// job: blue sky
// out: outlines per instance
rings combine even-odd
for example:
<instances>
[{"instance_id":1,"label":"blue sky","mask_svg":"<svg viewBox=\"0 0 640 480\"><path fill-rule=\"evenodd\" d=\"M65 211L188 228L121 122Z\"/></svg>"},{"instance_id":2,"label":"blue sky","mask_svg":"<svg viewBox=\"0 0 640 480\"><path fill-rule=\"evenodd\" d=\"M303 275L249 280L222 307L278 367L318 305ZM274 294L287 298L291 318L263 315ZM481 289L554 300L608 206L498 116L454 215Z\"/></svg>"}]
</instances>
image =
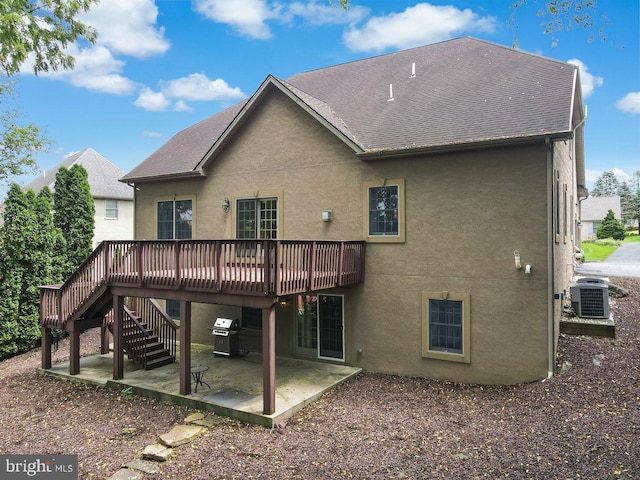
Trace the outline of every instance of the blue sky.
<instances>
[{"instance_id":1,"label":"blue sky","mask_svg":"<svg viewBox=\"0 0 640 480\"><path fill-rule=\"evenodd\" d=\"M25 120L44 129L54 143L48 153L37 156L41 169L51 168L67 156L90 146L127 173L177 132L253 94L269 73L284 79L296 73L462 36L472 36L511 47L515 33L506 26L513 0L457 1L353 0L347 12L322 0L277 1L263 0L103 0L81 19L96 28L100 37L95 45L76 44L69 49L76 58L76 70L35 76L26 68L18 77L17 89ZM597 25L604 30L607 40L581 28L545 36L538 13L544 2L531 0L516 15L519 48L528 52L580 65L584 100L588 110L585 138L587 180L592 183L604 170L612 170L623 180L640 168L640 2L633 0L599 0ZM13 179L24 184L34 177Z\"/></svg>"}]
</instances>

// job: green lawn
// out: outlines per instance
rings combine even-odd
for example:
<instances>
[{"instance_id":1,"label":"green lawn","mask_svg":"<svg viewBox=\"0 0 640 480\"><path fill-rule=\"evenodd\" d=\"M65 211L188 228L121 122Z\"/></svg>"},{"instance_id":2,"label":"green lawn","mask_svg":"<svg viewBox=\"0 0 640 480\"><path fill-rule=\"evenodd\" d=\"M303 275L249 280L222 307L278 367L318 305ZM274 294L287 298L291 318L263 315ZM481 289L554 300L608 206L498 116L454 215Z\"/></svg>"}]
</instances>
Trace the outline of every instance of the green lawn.
<instances>
[{"instance_id":1,"label":"green lawn","mask_svg":"<svg viewBox=\"0 0 640 480\"><path fill-rule=\"evenodd\" d=\"M610 238L608 239L582 241L582 249L584 252L584 261L603 261L617 249L617 248L622 242ZM640 236L637 231L632 231L627 233L624 242L640 242Z\"/></svg>"}]
</instances>

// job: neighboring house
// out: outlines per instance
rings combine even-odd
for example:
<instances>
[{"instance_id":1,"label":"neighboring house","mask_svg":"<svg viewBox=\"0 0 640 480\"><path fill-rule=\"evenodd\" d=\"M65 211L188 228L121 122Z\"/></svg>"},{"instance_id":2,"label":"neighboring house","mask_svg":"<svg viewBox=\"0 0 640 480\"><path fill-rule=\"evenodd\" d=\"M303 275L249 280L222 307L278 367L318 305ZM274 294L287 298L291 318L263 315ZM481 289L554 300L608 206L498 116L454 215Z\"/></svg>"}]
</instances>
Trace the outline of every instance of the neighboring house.
<instances>
[{"instance_id":1,"label":"neighboring house","mask_svg":"<svg viewBox=\"0 0 640 480\"><path fill-rule=\"evenodd\" d=\"M581 201L581 224L580 228L581 234L581 239L584 240L596 238L597 229L601 225L609 210L613 210L615 218L621 221L621 201L620 196L599 197L589 197Z\"/></svg>"},{"instance_id":2,"label":"neighboring house","mask_svg":"<svg viewBox=\"0 0 640 480\"><path fill-rule=\"evenodd\" d=\"M120 182L124 172L90 147L82 151L66 157L62 162L52 169L43 173L25 186L25 189L32 189L37 193L46 185L53 193L57 172L62 167L70 168L75 164L81 165L87 170L89 183L95 206L95 224L93 242L94 249L102 240L127 240L133 238L133 216L134 212L133 203L134 198L133 189L129 186Z\"/></svg>"},{"instance_id":3,"label":"neighboring house","mask_svg":"<svg viewBox=\"0 0 640 480\"><path fill-rule=\"evenodd\" d=\"M269 75L250 98L180 132L122 179L135 187L135 239L183 239L111 246L112 270L105 277L118 307L123 295L148 296L179 301L181 320L181 394L189 393L189 342L214 343L211 327L217 316L240 320L240 348L263 352L265 414L271 411L274 354L358 366L370 371L483 384L510 384L543 379L554 372L560 319L572 277L580 198L585 196L583 137L584 116L578 67L472 38L462 38L298 74L284 81ZM115 344L114 377L122 377L122 342ZM46 327L59 325L53 304L43 320Z\"/></svg>"}]
</instances>

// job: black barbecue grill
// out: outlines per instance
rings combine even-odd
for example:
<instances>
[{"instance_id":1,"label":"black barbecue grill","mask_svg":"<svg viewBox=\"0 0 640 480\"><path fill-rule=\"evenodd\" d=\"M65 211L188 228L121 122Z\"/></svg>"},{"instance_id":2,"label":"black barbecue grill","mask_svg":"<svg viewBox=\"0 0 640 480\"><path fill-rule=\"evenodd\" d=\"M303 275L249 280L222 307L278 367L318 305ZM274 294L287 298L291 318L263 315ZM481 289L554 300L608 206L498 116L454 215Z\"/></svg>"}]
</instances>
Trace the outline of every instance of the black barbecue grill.
<instances>
[{"instance_id":1,"label":"black barbecue grill","mask_svg":"<svg viewBox=\"0 0 640 480\"><path fill-rule=\"evenodd\" d=\"M214 354L217 355L228 356L239 355L239 337L238 333L239 327L239 323L237 319L231 319L219 317L214 324L212 332L214 336Z\"/></svg>"}]
</instances>

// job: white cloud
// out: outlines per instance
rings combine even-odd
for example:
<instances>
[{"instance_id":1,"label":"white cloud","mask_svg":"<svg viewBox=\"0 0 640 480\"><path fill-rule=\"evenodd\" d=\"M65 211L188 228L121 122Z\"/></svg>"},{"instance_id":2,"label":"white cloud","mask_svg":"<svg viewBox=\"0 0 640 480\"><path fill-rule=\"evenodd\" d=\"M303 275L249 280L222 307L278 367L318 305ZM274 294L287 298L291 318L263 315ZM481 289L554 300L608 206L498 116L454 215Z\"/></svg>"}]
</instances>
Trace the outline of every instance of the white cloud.
<instances>
[{"instance_id":1,"label":"white cloud","mask_svg":"<svg viewBox=\"0 0 640 480\"><path fill-rule=\"evenodd\" d=\"M247 97L238 87L232 88L223 79L209 80L206 75L199 73L193 73L188 76L167 82L162 88L162 92L168 97L196 101L226 100L241 99Z\"/></svg>"},{"instance_id":2,"label":"white cloud","mask_svg":"<svg viewBox=\"0 0 640 480\"><path fill-rule=\"evenodd\" d=\"M230 25L243 35L258 39L266 39L271 37L271 32L269 27L265 22L269 19L277 17L277 12L273 8L268 6L266 0L193 0L194 7L197 12L214 21Z\"/></svg>"},{"instance_id":3,"label":"white cloud","mask_svg":"<svg viewBox=\"0 0 640 480\"><path fill-rule=\"evenodd\" d=\"M595 88L603 85L603 78L599 76L594 75L588 72L588 68L581 60L577 59L570 59L567 63L577 66L579 69L580 75L580 79L582 90L582 95L584 99L585 99L591 96Z\"/></svg>"},{"instance_id":4,"label":"white cloud","mask_svg":"<svg viewBox=\"0 0 640 480\"><path fill-rule=\"evenodd\" d=\"M607 169L607 171L612 171L612 172L619 182L626 182L632 180L634 177L626 172L622 169L614 167L615 168ZM585 178L587 183L592 185L601 177L604 172L603 171L595 170L585 169Z\"/></svg>"},{"instance_id":5,"label":"white cloud","mask_svg":"<svg viewBox=\"0 0 640 480\"><path fill-rule=\"evenodd\" d=\"M65 81L73 85L100 92L122 95L131 94L139 87L134 81L122 75L125 62L114 55L124 55L142 58L163 53L169 48L170 44L164 37L164 29L156 26L158 11L153 0L102 0L92 7L89 12L78 15L79 20L95 28L98 34L97 42L92 46L76 43L68 46L64 51L73 56L76 62L73 70L43 73L41 76ZM32 72L32 61L25 63L22 73Z\"/></svg>"},{"instance_id":6,"label":"white cloud","mask_svg":"<svg viewBox=\"0 0 640 480\"><path fill-rule=\"evenodd\" d=\"M153 0L101 0L98 4L92 7L89 12L82 14L78 18L85 23L95 28L98 33L98 43L108 46L114 53L122 54L139 58L144 58L154 55L164 53L170 46L169 42L164 38L164 28L156 26L158 10Z\"/></svg>"},{"instance_id":7,"label":"white cloud","mask_svg":"<svg viewBox=\"0 0 640 480\"><path fill-rule=\"evenodd\" d=\"M161 92L155 92L148 87L144 87L135 101L134 104L135 105L149 111L165 111L170 107L171 101L165 97L165 95Z\"/></svg>"},{"instance_id":8,"label":"white cloud","mask_svg":"<svg viewBox=\"0 0 640 480\"><path fill-rule=\"evenodd\" d=\"M173 111L186 111L190 112L194 109L191 107L182 100L178 100L175 104L173 109L175 110Z\"/></svg>"},{"instance_id":9,"label":"white cloud","mask_svg":"<svg viewBox=\"0 0 640 480\"><path fill-rule=\"evenodd\" d=\"M492 33L496 29L496 18L489 16L482 17L468 9L461 10L451 6L435 6L428 3L420 3L399 13L392 13L386 16L372 18L366 22L362 28L353 27L345 33L343 39L348 48L354 51L380 51L391 48L403 49L445 40L462 33L475 31Z\"/></svg>"},{"instance_id":10,"label":"white cloud","mask_svg":"<svg viewBox=\"0 0 640 480\"><path fill-rule=\"evenodd\" d=\"M154 138L158 138L162 137L162 134L160 132L150 131L143 131L142 134L144 136Z\"/></svg>"},{"instance_id":11,"label":"white cloud","mask_svg":"<svg viewBox=\"0 0 640 480\"><path fill-rule=\"evenodd\" d=\"M327 2L319 3L315 1L310 1L306 3L298 2L294 2L288 5L284 13L284 19L291 19L294 17L300 17L312 24L320 25L321 24L335 24L354 23L359 21L369 15L370 9L362 6L352 5L346 11L337 5L331 5Z\"/></svg>"},{"instance_id":12,"label":"white cloud","mask_svg":"<svg viewBox=\"0 0 640 480\"><path fill-rule=\"evenodd\" d=\"M623 170L618 168L613 168L611 169L614 175L618 180L622 182L626 182L632 179L632 176L628 174Z\"/></svg>"},{"instance_id":13,"label":"white cloud","mask_svg":"<svg viewBox=\"0 0 640 480\"><path fill-rule=\"evenodd\" d=\"M635 114L640 114L640 91L636 92L631 92L626 95L621 99L616 102L616 108L625 112Z\"/></svg>"},{"instance_id":14,"label":"white cloud","mask_svg":"<svg viewBox=\"0 0 640 480\"><path fill-rule=\"evenodd\" d=\"M588 184L593 184L601 176L603 172L597 170L585 169L585 179Z\"/></svg>"},{"instance_id":15,"label":"white cloud","mask_svg":"<svg viewBox=\"0 0 640 480\"><path fill-rule=\"evenodd\" d=\"M75 44L68 47L67 52L75 58L75 65L73 70L60 70L53 72L40 73L40 76L65 81L75 86L86 88L93 91L122 95L132 94L138 87L135 82L119 74L124 67L124 62L115 58L105 46L94 46L81 50Z\"/></svg>"}]
</instances>

